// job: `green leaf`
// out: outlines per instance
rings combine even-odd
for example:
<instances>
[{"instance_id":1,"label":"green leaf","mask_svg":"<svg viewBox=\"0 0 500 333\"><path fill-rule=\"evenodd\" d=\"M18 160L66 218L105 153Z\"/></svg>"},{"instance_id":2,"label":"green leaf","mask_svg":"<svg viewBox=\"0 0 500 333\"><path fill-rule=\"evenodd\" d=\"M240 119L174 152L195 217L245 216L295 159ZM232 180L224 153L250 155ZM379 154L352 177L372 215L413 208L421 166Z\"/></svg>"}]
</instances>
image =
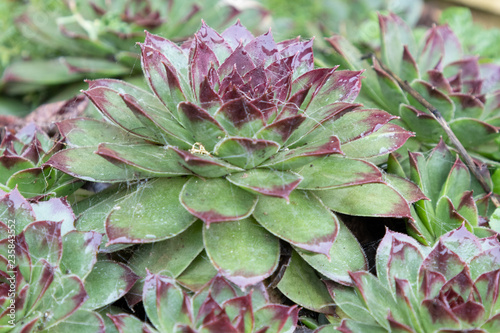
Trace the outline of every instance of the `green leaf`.
<instances>
[{"instance_id":1,"label":"green leaf","mask_svg":"<svg viewBox=\"0 0 500 333\"><path fill-rule=\"evenodd\" d=\"M271 275L277 267L280 254L280 249L279 240L264 229L259 226L253 218L250 217L239 221L212 224L209 228L204 228L203 233L205 248L214 266L230 281L243 288L249 285L258 283Z\"/></svg>"},{"instance_id":2,"label":"green leaf","mask_svg":"<svg viewBox=\"0 0 500 333\"><path fill-rule=\"evenodd\" d=\"M401 147L413 134L394 124L386 124L376 131L368 135L343 144L342 146L342 150L346 156L353 158L364 158L385 155L394 151Z\"/></svg>"},{"instance_id":3,"label":"green leaf","mask_svg":"<svg viewBox=\"0 0 500 333\"><path fill-rule=\"evenodd\" d=\"M454 104L448 96L433 87L430 83L420 80L414 80L411 85L422 97L436 108L447 122L451 121L454 118L455 106ZM412 97L408 96L411 105L418 109L422 109L422 105L416 100ZM436 59L437 64L438 59Z\"/></svg>"},{"instance_id":4,"label":"green leaf","mask_svg":"<svg viewBox=\"0 0 500 333\"><path fill-rule=\"evenodd\" d=\"M448 196L451 200L454 206L457 207L459 206L461 199L464 193L470 189L471 183L471 179L469 171L466 165L462 162L458 156L451 169L449 174L442 188L441 192L441 196Z\"/></svg>"},{"instance_id":5,"label":"green leaf","mask_svg":"<svg viewBox=\"0 0 500 333\"><path fill-rule=\"evenodd\" d=\"M305 251L295 247L298 254L310 265L319 272L334 281L348 284L353 282L347 272L352 271L367 270L367 259L360 245L355 237L340 219L338 219L339 225L339 232L329 252L330 261L323 255ZM344 253L350 253L346 257Z\"/></svg>"},{"instance_id":6,"label":"green leaf","mask_svg":"<svg viewBox=\"0 0 500 333\"><path fill-rule=\"evenodd\" d=\"M315 191L315 193L323 202L327 207L335 211L345 214L360 216L408 217L411 217L411 214L408 202L396 191L391 187L385 184L380 184L375 183L371 184L367 184L320 191Z\"/></svg>"},{"instance_id":7,"label":"green leaf","mask_svg":"<svg viewBox=\"0 0 500 333\"><path fill-rule=\"evenodd\" d=\"M384 287L376 277L365 271L358 271L360 272L351 273L351 277L353 280L359 294L362 298L371 314L378 324L388 330L389 328L389 324L386 318L389 314L390 310L394 311L397 309L395 301L390 291Z\"/></svg>"},{"instance_id":8,"label":"green leaf","mask_svg":"<svg viewBox=\"0 0 500 333\"><path fill-rule=\"evenodd\" d=\"M294 251L288 265L282 278L278 284L278 289L288 298L294 302L306 308L317 312L329 314L333 314L333 301L329 294L327 289L311 267Z\"/></svg>"},{"instance_id":9,"label":"green leaf","mask_svg":"<svg viewBox=\"0 0 500 333\"><path fill-rule=\"evenodd\" d=\"M118 91L99 85L104 80L98 80L96 83L90 82L91 88L94 84L97 87L85 91L86 96L90 98L96 107L100 110L104 117L110 120L127 131L137 136L157 143L166 144L165 140L156 132L154 128L147 127L136 117L134 113L127 105L121 97ZM153 103L156 98L147 92L134 87L132 85L119 81L115 81L120 83L123 86L120 90L124 93L130 92L129 88L136 91L132 94L142 96ZM162 104L159 108L163 108Z\"/></svg>"},{"instance_id":10,"label":"green leaf","mask_svg":"<svg viewBox=\"0 0 500 333\"><path fill-rule=\"evenodd\" d=\"M149 319L161 332L174 332L174 328L176 324L190 324L191 320L188 312L186 296L179 287L177 287L171 279L156 275L151 274L146 277L146 280L143 295L144 308Z\"/></svg>"},{"instance_id":11,"label":"green leaf","mask_svg":"<svg viewBox=\"0 0 500 333\"><path fill-rule=\"evenodd\" d=\"M323 158L317 159L298 169L293 170L304 178L297 188L308 190L320 190L367 183L378 182L382 181L382 173L376 166L369 162L332 155Z\"/></svg>"},{"instance_id":12,"label":"green leaf","mask_svg":"<svg viewBox=\"0 0 500 333\"><path fill-rule=\"evenodd\" d=\"M183 208L179 201L179 194L187 182L185 178L177 177L175 178L160 178L149 181L144 187L140 187L134 192L127 196L116 205L112 209L106 220L106 233L109 239L109 244L122 243L139 243L152 242L173 237L185 230L197 219Z\"/></svg>"},{"instance_id":13,"label":"green leaf","mask_svg":"<svg viewBox=\"0 0 500 333\"><path fill-rule=\"evenodd\" d=\"M162 177L167 177L192 174L180 165L178 154L164 146L160 146L149 144L129 145L113 144L100 144L96 152L100 156L104 157L109 161L119 164L123 163L140 173L150 174L151 176Z\"/></svg>"},{"instance_id":14,"label":"green leaf","mask_svg":"<svg viewBox=\"0 0 500 333\"><path fill-rule=\"evenodd\" d=\"M227 180L240 187L255 193L271 196L280 197L287 199L292 191L293 191L302 180L301 176L293 172L281 171L269 169L253 169L245 172L232 174L226 177Z\"/></svg>"},{"instance_id":15,"label":"green leaf","mask_svg":"<svg viewBox=\"0 0 500 333\"><path fill-rule=\"evenodd\" d=\"M215 149L215 154L228 162L244 169L248 169L253 168L259 165L270 157L277 153L280 147L276 142L267 140L243 138L226 138L217 145Z\"/></svg>"},{"instance_id":16,"label":"green leaf","mask_svg":"<svg viewBox=\"0 0 500 333\"><path fill-rule=\"evenodd\" d=\"M60 267L61 271L67 274L74 274L83 280L90 273L97 260L97 256L98 248L101 242L102 237L99 233L91 231L90 232L72 231L63 236L62 242L63 246L63 252Z\"/></svg>"},{"instance_id":17,"label":"green leaf","mask_svg":"<svg viewBox=\"0 0 500 333\"><path fill-rule=\"evenodd\" d=\"M128 263L129 267L138 275L144 277L146 276L146 269L152 273L157 274L167 275L175 278L181 274L202 251L204 247L202 235L202 229L203 223L197 222L179 235L166 240L143 245L136 250L134 252Z\"/></svg>"},{"instance_id":18,"label":"green leaf","mask_svg":"<svg viewBox=\"0 0 500 333\"><path fill-rule=\"evenodd\" d=\"M107 315L111 319L116 327L120 333L134 333L138 332L149 333L154 333L159 332L153 329L147 324L143 322L134 316L127 314L119 314L117 315Z\"/></svg>"},{"instance_id":19,"label":"green leaf","mask_svg":"<svg viewBox=\"0 0 500 333\"><path fill-rule=\"evenodd\" d=\"M337 218L312 192L296 190L291 193L288 201L285 199L266 196L261 196L254 212L254 216L259 223L273 234L282 239L302 249L322 254L329 256L332 245L338 233L338 222Z\"/></svg>"},{"instance_id":20,"label":"green leaf","mask_svg":"<svg viewBox=\"0 0 500 333\"><path fill-rule=\"evenodd\" d=\"M377 323L367 307L361 296L355 288L339 284L332 281L325 281L327 288L335 303L348 317L353 318L358 322L370 325L377 325Z\"/></svg>"},{"instance_id":21,"label":"green leaf","mask_svg":"<svg viewBox=\"0 0 500 333\"><path fill-rule=\"evenodd\" d=\"M498 128L494 126L488 124L477 119L469 118L461 118L453 120L449 123L450 127L465 148L472 148L479 145L486 143L495 139L499 137Z\"/></svg>"},{"instance_id":22,"label":"green leaf","mask_svg":"<svg viewBox=\"0 0 500 333\"><path fill-rule=\"evenodd\" d=\"M46 193L49 184L48 184L46 176L42 168L33 168L22 170L17 172L11 176L6 184L8 188L13 188L17 186L21 194L26 197L31 197L42 194Z\"/></svg>"},{"instance_id":23,"label":"green leaf","mask_svg":"<svg viewBox=\"0 0 500 333\"><path fill-rule=\"evenodd\" d=\"M54 266L58 265L62 255L61 226L62 222L44 221L38 221L30 224L23 231L25 240L32 258L32 261L36 262L41 259L45 260L49 263Z\"/></svg>"},{"instance_id":24,"label":"green leaf","mask_svg":"<svg viewBox=\"0 0 500 333\"><path fill-rule=\"evenodd\" d=\"M396 116L390 114L385 111L373 109L362 109L360 110L356 110L346 113L339 118L329 124L325 124L327 128L331 128L332 132L337 135L342 143L348 142L375 132L383 125L387 124L390 121L397 118Z\"/></svg>"},{"instance_id":25,"label":"green leaf","mask_svg":"<svg viewBox=\"0 0 500 333\"><path fill-rule=\"evenodd\" d=\"M65 275L63 276L56 274L48 290L46 291L37 307L38 309L43 310L51 309L51 315L45 323L45 327L49 327L56 324L71 315L76 310L80 308L82 304L87 298L87 294L82 282L76 275Z\"/></svg>"},{"instance_id":26,"label":"green leaf","mask_svg":"<svg viewBox=\"0 0 500 333\"><path fill-rule=\"evenodd\" d=\"M412 203L421 200L427 199L427 198L416 184L404 178L390 174L384 174L383 180L387 183L399 193L410 203Z\"/></svg>"},{"instance_id":27,"label":"green leaf","mask_svg":"<svg viewBox=\"0 0 500 333\"><path fill-rule=\"evenodd\" d=\"M204 286L217 274L217 270L213 266L208 257L205 251L202 251L184 271L178 276L176 280L185 287L192 291L198 291Z\"/></svg>"},{"instance_id":28,"label":"green leaf","mask_svg":"<svg viewBox=\"0 0 500 333\"><path fill-rule=\"evenodd\" d=\"M278 333L295 332L298 318L299 307L295 306L290 307L283 305L273 304L269 304L254 312L253 316L255 317L255 327L253 333L263 328L265 333Z\"/></svg>"},{"instance_id":29,"label":"green leaf","mask_svg":"<svg viewBox=\"0 0 500 333\"><path fill-rule=\"evenodd\" d=\"M33 168L36 166L29 160L19 156L7 156L3 155L5 156L0 156L0 183L6 184L11 176L17 172L23 170Z\"/></svg>"},{"instance_id":30,"label":"green leaf","mask_svg":"<svg viewBox=\"0 0 500 333\"><path fill-rule=\"evenodd\" d=\"M232 221L244 219L252 213L258 200L257 196L235 186L226 180L217 178L207 179L192 177L185 184L180 194L180 199L181 203L190 213L199 218L208 224L215 222Z\"/></svg>"},{"instance_id":31,"label":"green leaf","mask_svg":"<svg viewBox=\"0 0 500 333\"><path fill-rule=\"evenodd\" d=\"M72 148L85 147L96 147L101 143L139 144L144 144L145 141L136 136L130 134L126 131L119 127L107 122L92 119L79 118L75 119L70 119L57 123L57 126L60 132L65 138L67 145Z\"/></svg>"},{"instance_id":32,"label":"green leaf","mask_svg":"<svg viewBox=\"0 0 500 333\"><path fill-rule=\"evenodd\" d=\"M42 331L48 333L65 333L69 332L78 333L99 333L103 332L105 327L103 319L99 314L95 312L81 309L75 312L70 316L63 321L54 326Z\"/></svg>"},{"instance_id":33,"label":"green leaf","mask_svg":"<svg viewBox=\"0 0 500 333\"><path fill-rule=\"evenodd\" d=\"M169 150L173 150L179 155L178 162L183 166L194 173L202 177L208 177L210 178L221 177L234 172L240 172L244 170L224 161L221 159L207 154L203 146L195 144L189 151L182 150L172 146L169 146Z\"/></svg>"},{"instance_id":34,"label":"green leaf","mask_svg":"<svg viewBox=\"0 0 500 333\"><path fill-rule=\"evenodd\" d=\"M94 266L92 272L85 278L85 290L87 291L89 298L83 305L83 309L96 309L112 303L127 293L132 287L139 277L128 267L124 264L113 261L98 261Z\"/></svg>"},{"instance_id":35,"label":"green leaf","mask_svg":"<svg viewBox=\"0 0 500 333\"><path fill-rule=\"evenodd\" d=\"M412 106L402 104L399 109L400 115L406 126L410 130L416 132L417 139L425 143L434 143L440 140L440 137L445 136L445 132L440 125L435 119L434 117L429 114L423 112Z\"/></svg>"},{"instance_id":36,"label":"green leaf","mask_svg":"<svg viewBox=\"0 0 500 333\"><path fill-rule=\"evenodd\" d=\"M155 174L150 174L145 172L141 172L130 167L124 164L116 165L108 161L102 157L94 153L96 147L86 147L82 148L77 148L65 149L53 155L47 164L72 176L89 181L96 182L119 182L135 180L155 176Z\"/></svg>"}]
</instances>

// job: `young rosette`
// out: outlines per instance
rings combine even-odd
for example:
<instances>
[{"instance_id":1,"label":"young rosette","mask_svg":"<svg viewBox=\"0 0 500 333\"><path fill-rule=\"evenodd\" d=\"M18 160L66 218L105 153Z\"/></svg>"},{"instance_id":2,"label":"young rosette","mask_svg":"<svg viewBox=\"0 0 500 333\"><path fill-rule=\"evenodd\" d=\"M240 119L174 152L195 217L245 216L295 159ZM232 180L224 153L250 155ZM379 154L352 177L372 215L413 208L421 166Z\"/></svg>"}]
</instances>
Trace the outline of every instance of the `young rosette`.
<instances>
[{"instance_id":1,"label":"young rosette","mask_svg":"<svg viewBox=\"0 0 500 333\"><path fill-rule=\"evenodd\" d=\"M347 287L327 282L328 288L340 310L338 313L343 319L337 330L330 327L321 328L318 332L333 332L354 333L376 332L441 333L464 332L495 333L500 331L499 291L500 257L500 244L496 236L479 239L463 226L442 236L432 249L423 247L412 238L403 234L387 231L378 248L376 258L377 277L365 271L351 272L354 288Z\"/></svg>"},{"instance_id":2,"label":"young rosette","mask_svg":"<svg viewBox=\"0 0 500 333\"><path fill-rule=\"evenodd\" d=\"M394 154L389 157L387 170L402 177L407 177L418 185L429 199L417 201L412 209L413 219L408 220L408 233L426 245L432 245L444 234L464 224L467 229L480 237L485 237L494 233L488 227L488 221L495 208L490 199L493 194L485 192L479 183L456 153L451 152L441 140L438 145L431 151L427 157L418 152L414 153L409 152L409 158L396 159ZM492 181L487 167L482 164L477 164L481 174L492 189Z\"/></svg>"},{"instance_id":3,"label":"young rosette","mask_svg":"<svg viewBox=\"0 0 500 333\"><path fill-rule=\"evenodd\" d=\"M88 332L104 332L104 319L96 310L113 302L124 295L134 284L138 278L126 265L108 260L97 260L97 255L102 236L95 231L84 232L75 230L73 225L75 217L68 203L63 199L56 198L31 204L23 198L16 188L8 194L0 190L0 332L82 332L82 327Z\"/></svg>"},{"instance_id":4,"label":"young rosette","mask_svg":"<svg viewBox=\"0 0 500 333\"><path fill-rule=\"evenodd\" d=\"M83 182L57 170L43 165L53 154L63 147L60 143L50 138L40 129L32 123L16 132L5 127L1 133L0 154L0 189L4 191L10 191L17 187L23 196L39 200L43 197L60 196L65 196L70 194L83 185Z\"/></svg>"},{"instance_id":5,"label":"young rosette","mask_svg":"<svg viewBox=\"0 0 500 333\"><path fill-rule=\"evenodd\" d=\"M86 211L93 199L80 203L77 210L83 214L78 223L81 230L101 230L106 232L110 244L145 243L171 238L181 233L198 219L204 221L203 243L214 266L233 282L241 286L256 283L271 275L278 265L280 238L304 252L317 253L323 259L311 259L320 267L332 265L327 258L337 255L331 251L342 224L331 210L347 214L367 216L411 217L409 204L424 197L412 182L383 173L372 161L387 161L387 154L399 148L413 134L389 122L396 117L380 110L363 108L354 102L361 85L361 71L338 71L333 68L313 68L312 41L288 40L276 44L270 32L255 38L238 22L220 34L204 24L191 40L179 46L163 38L148 33L142 48L142 66L152 93L117 80L90 80L90 89L84 92L104 115L106 122L84 119L73 119L57 124L69 147L53 156L47 164L79 178L97 182L131 182L149 178L130 187L98 194L101 204ZM357 244L358 264L364 266L364 258ZM357 243L346 228L344 241Z\"/></svg>"},{"instance_id":6,"label":"young rosette","mask_svg":"<svg viewBox=\"0 0 500 333\"><path fill-rule=\"evenodd\" d=\"M120 333L132 333L139 332L164 333L181 332L194 333L198 332L217 333L221 332L236 333L289 333L294 332L297 324L299 308L295 306L288 306L270 303L269 298L262 284L256 285L250 290L243 292L232 285L220 275L216 276L194 295L186 293L171 277L148 273L143 291L144 307L148 318L154 328L129 314L108 314Z\"/></svg>"},{"instance_id":7,"label":"young rosette","mask_svg":"<svg viewBox=\"0 0 500 333\"><path fill-rule=\"evenodd\" d=\"M427 31L418 45L412 31L401 18L393 14L379 16L381 49L380 60L393 72L419 93L439 111L462 144L471 152L478 153L492 159L498 159L498 145L500 118L500 66L475 56L467 55L457 37L448 25L434 26ZM441 136L446 137L445 132L431 114L414 98L402 90L393 78L374 60L373 67L366 61L362 61L361 52L340 36L334 36L328 40L335 50L334 58L350 69L367 69L367 79L363 87L362 100L365 104L379 107L401 117L405 127L415 132L418 143L432 146L438 143Z\"/></svg>"}]
</instances>

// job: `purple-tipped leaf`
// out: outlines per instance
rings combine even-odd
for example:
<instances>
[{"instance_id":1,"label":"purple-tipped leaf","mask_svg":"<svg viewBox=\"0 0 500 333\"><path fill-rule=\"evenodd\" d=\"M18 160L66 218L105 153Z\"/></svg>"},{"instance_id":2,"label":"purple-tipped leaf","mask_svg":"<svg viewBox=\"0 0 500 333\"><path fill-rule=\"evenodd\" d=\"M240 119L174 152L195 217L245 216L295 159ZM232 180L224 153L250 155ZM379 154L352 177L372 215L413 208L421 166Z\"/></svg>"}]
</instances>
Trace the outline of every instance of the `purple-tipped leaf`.
<instances>
[{"instance_id":1,"label":"purple-tipped leaf","mask_svg":"<svg viewBox=\"0 0 500 333\"><path fill-rule=\"evenodd\" d=\"M253 214L257 221L269 231L278 237L302 249L313 252L323 254L329 258L331 248L338 233L339 226L337 217L331 213L315 195L303 191L295 190L290 195L288 200L281 198L277 198L266 196L261 196Z\"/></svg>"},{"instance_id":2,"label":"purple-tipped leaf","mask_svg":"<svg viewBox=\"0 0 500 333\"><path fill-rule=\"evenodd\" d=\"M303 166L295 171L305 179L297 186L301 189L316 190L334 188L352 185L358 185L368 183L376 183L382 181L382 174L376 166L368 162L360 160L352 159L332 155L322 159L316 160Z\"/></svg>"},{"instance_id":3,"label":"purple-tipped leaf","mask_svg":"<svg viewBox=\"0 0 500 333\"><path fill-rule=\"evenodd\" d=\"M302 179L300 175L290 171L280 171L268 169L253 169L240 173L236 173L228 176L226 179L238 186L247 190L260 194L288 199L291 192L298 186Z\"/></svg>"},{"instance_id":4,"label":"purple-tipped leaf","mask_svg":"<svg viewBox=\"0 0 500 333\"><path fill-rule=\"evenodd\" d=\"M277 267L279 258L279 240L270 234L251 218L247 218L242 220L222 223L218 223L204 229L203 233L205 248L213 264L220 272L224 276L230 281L243 288L258 283L271 275Z\"/></svg>"},{"instance_id":5,"label":"purple-tipped leaf","mask_svg":"<svg viewBox=\"0 0 500 333\"><path fill-rule=\"evenodd\" d=\"M106 233L109 239L108 245L112 244L127 243L148 243L170 238L175 236L188 228L197 219L183 208L179 200L179 194L187 180L180 177L168 179L164 178L153 180L149 183L149 186L140 190L141 202L137 202L137 198L134 196L125 197L119 204L115 205L107 217L105 223L106 229Z\"/></svg>"},{"instance_id":6,"label":"purple-tipped leaf","mask_svg":"<svg viewBox=\"0 0 500 333\"><path fill-rule=\"evenodd\" d=\"M180 156L179 163L187 169L200 176L205 177L220 177L233 172L240 172L244 170L235 166L234 166L218 158L213 157L205 151L195 144L190 150L194 152L193 153L170 146L167 148L174 151Z\"/></svg>"},{"instance_id":7,"label":"purple-tipped leaf","mask_svg":"<svg viewBox=\"0 0 500 333\"><path fill-rule=\"evenodd\" d=\"M245 169L250 169L259 165L270 157L276 154L280 147L277 142L260 139L255 139L235 137L236 138L226 138L218 144L215 151L215 155L236 166Z\"/></svg>"},{"instance_id":8,"label":"purple-tipped leaf","mask_svg":"<svg viewBox=\"0 0 500 333\"><path fill-rule=\"evenodd\" d=\"M243 219L249 216L253 211L258 200L257 196L236 186L225 180L220 178L204 179L193 177L185 183L180 194L180 199L181 203L188 212L204 221L208 225L214 222L234 221Z\"/></svg>"}]
</instances>

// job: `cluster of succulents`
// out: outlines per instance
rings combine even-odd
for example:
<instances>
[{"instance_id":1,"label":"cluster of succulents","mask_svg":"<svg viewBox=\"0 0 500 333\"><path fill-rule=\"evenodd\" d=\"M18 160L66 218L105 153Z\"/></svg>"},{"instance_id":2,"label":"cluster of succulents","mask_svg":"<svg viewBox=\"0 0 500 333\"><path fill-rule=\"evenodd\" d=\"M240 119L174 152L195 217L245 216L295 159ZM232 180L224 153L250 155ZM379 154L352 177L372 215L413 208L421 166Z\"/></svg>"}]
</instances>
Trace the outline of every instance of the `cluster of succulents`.
<instances>
[{"instance_id":1,"label":"cluster of succulents","mask_svg":"<svg viewBox=\"0 0 500 333\"><path fill-rule=\"evenodd\" d=\"M294 332L298 319L299 308L295 306L288 306L269 303L269 297L264 286L260 284L253 286L251 290L243 292L233 286L221 276L217 275L193 295L187 294L172 278L155 274L148 274L144 285L143 296L144 307L147 316L154 328L129 314L114 314L109 316L120 333L151 332L162 332L166 333L175 332L198 332L217 333L221 332L238 333L279 333Z\"/></svg>"},{"instance_id":2,"label":"cluster of succulents","mask_svg":"<svg viewBox=\"0 0 500 333\"><path fill-rule=\"evenodd\" d=\"M238 21L220 34L204 22L191 39L186 37L203 18L220 29L238 14L247 14L259 21L268 14L258 3L248 2L249 8L227 1L146 1L68 0L44 22L34 7L28 7L18 21L23 34L33 35L64 57L54 60L36 59L12 65L4 72L1 89L15 95L85 78L89 86L78 99L63 105L85 109L89 100L99 113L91 118L66 118L56 124L60 136L50 137L33 123L17 131L5 128L0 135L0 332L194 332L275 333L294 332L300 321L322 332L499 332L498 296L500 264L498 235L500 215L488 168L499 160L500 67L477 57L469 57L449 26L434 26L422 37L419 49L410 28L395 14L380 15L380 61L372 56L372 68L358 50L340 35L327 39L337 52L331 57L349 69L317 67L326 61L313 58L313 41L298 38L276 42L270 31L256 37ZM396 83L394 72L437 108L462 143L473 155L483 182L476 180L452 149L439 124L418 101ZM381 238L384 223L409 235L387 230L374 257L360 245L358 223L378 224ZM138 58L131 42L144 37L138 48L143 75L134 86L134 80L102 79L99 75L122 76ZM420 5L421 1L405 1L402 9ZM84 184L95 193L80 191L65 199ZM300 306L313 318L299 318ZM333 323L318 328L314 320Z\"/></svg>"},{"instance_id":3,"label":"cluster of succulents","mask_svg":"<svg viewBox=\"0 0 500 333\"><path fill-rule=\"evenodd\" d=\"M36 200L44 197L69 195L83 185L83 182L48 166L44 165L52 155L62 148L62 144L48 137L46 133L39 129L35 124L32 123L17 131L11 130L7 128L3 128L2 139L0 146L0 189L8 192L17 187L23 196Z\"/></svg>"},{"instance_id":4,"label":"cluster of succulents","mask_svg":"<svg viewBox=\"0 0 500 333\"><path fill-rule=\"evenodd\" d=\"M438 110L461 142L468 150L492 159L498 159L498 145L497 141L500 136L498 129L500 116L499 91L499 80L500 66L488 62L482 63L478 57L468 55L464 52L458 39L448 25L434 26L427 31L419 46L415 42L413 33L403 20L393 14L379 17L382 47L380 61L399 77L419 93ZM445 132L431 114L420 103L401 88L390 74L375 59L372 68L367 60L363 60L360 52L346 40L338 35L328 39L335 50L334 59L340 61L348 68L357 70L365 68L367 78L360 99L363 103L381 108L401 117L405 127L415 132L417 141L425 147L437 144L442 136L446 138Z\"/></svg>"},{"instance_id":5,"label":"cluster of succulents","mask_svg":"<svg viewBox=\"0 0 500 333\"><path fill-rule=\"evenodd\" d=\"M343 286L330 282L325 282L339 308L338 315L343 319L335 331L331 326L319 329L318 332L341 332L345 333L380 332L406 332L410 333L427 332L497 332L500 328L500 319L498 303L500 263L499 256L500 245L497 236L478 238L463 226L443 235L432 249L423 247L411 237L399 233L388 231L378 247L376 259L377 277L365 271L351 272L354 287Z\"/></svg>"},{"instance_id":6,"label":"cluster of succulents","mask_svg":"<svg viewBox=\"0 0 500 333\"><path fill-rule=\"evenodd\" d=\"M122 81L103 79L88 82L91 88L84 92L107 120L71 119L57 124L69 147L52 156L46 164L78 178L96 182L120 182L132 185L115 187L77 204L79 230L99 230L106 233L108 244L120 247L185 237L194 237L201 229L193 224L200 219L204 224L197 254L204 248L214 267L229 280L242 287L262 281L277 271L280 255L280 240L289 244L313 268L335 281L350 282L347 271L364 268L366 264L361 248L334 212L362 216L411 217L410 205L425 197L415 184L403 178L385 173L373 163L387 160L389 154L403 145L411 133L389 122L395 118L382 110L368 109L353 103L360 89L360 72L313 67L312 42L294 39L276 43L269 32L256 38L238 22L220 34L204 24L190 41L178 46L171 41L148 33L142 47L142 66L152 94ZM354 250L348 260L337 250L347 246ZM92 205L93 200L100 202L99 208Z\"/></svg>"},{"instance_id":7,"label":"cluster of succulents","mask_svg":"<svg viewBox=\"0 0 500 333\"><path fill-rule=\"evenodd\" d=\"M414 237L426 245L432 245L444 234L465 224L466 228L477 235L482 236L491 235L493 232L487 228L489 218L493 212L494 206L490 199L492 193L486 193L459 157L452 153L442 141L426 157L420 152L409 152L409 158L399 160L391 156L388 163L388 171L403 177L407 177L420 187L428 199L417 202L412 210L412 219L408 219L408 232ZM492 184L489 172L486 165L481 164L481 173L492 189Z\"/></svg>"},{"instance_id":8,"label":"cluster of succulents","mask_svg":"<svg viewBox=\"0 0 500 333\"><path fill-rule=\"evenodd\" d=\"M5 332L69 332L84 325L86 332L104 332L105 322L97 310L113 302L124 295L134 284L138 278L126 265L110 260L98 259L98 250L102 236L95 231L83 232L74 230L74 215L66 200L57 198L30 204L16 189L8 193L0 191L0 331Z\"/></svg>"}]
</instances>

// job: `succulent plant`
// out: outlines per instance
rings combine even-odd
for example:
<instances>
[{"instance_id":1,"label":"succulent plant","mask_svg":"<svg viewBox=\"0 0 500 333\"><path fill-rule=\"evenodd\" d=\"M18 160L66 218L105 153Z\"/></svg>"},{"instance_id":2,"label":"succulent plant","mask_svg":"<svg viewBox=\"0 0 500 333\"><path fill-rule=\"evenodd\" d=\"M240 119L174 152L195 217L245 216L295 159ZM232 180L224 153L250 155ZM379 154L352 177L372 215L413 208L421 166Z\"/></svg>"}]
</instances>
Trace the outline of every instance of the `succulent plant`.
<instances>
[{"instance_id":1,"label":"succulent plant","mask_svg":"<svg viewBox=\"0 0 500 333\"><path fill-rule=\"evenodd\" d=\"M112 320L120 333L137 332L158 332L162 333L185 332L209 332L217 333L221 332L240 333L277 333L294 332L297 323L299 307L295 306L288 306L270 303L264 287L261 283L243 293L233 286L220 275L216 276L194 295L187 294L172 278L155 274L148 274L143 292L144 307L147 316L154 328L129 314L122 314L108 315Z\"/></svg>"},{"instance_id":2,"label":"succulent plant","mask_svg":"<svg viewBox=\"0 0 500 333\"><path fill-rule=\"evenodd\" d=\"M457 155L451 152L441 140L426 158L423 153L409 153L409 158L397 160L393 154L389 159L388 171L403 177L407 177L418 185L429 200L423 200L416 202L412 211L413 219L408 219L408 232L425 245L432 245L444 234L464 224L467 229L481 237L493 234L487 227L489 218L495 205L489 203L492 193L485 193L474 177L470 175L469 170ZM492 187L489 172L485 165L480 165L481 173Z\"/></svg>"},{"instance_id":3,"label":"succulent plant","mask_svg":"<svg viewBox=\"0 0 500 333\"><path fill-rule=\"evenodd\" d=\"M500 66L488 62L482 63L477 56L469 56L465 54L457 37L447 25L431 27L426 33L418 49L411 30L401 19L393 14L379 17L382 50L380 59L391 71L407 82L427 100L437 108L460 141L469 151L481 154L489 158L498 159L498 128L500 124L499 81ZM406 92L401 89L393 78L375 61L372 69L367 61L363 61L360 53L342 37L334 36L328 40L336 52L335 61L341 61L350 69L367 69L367 78L359 100L366 104L383 108L392 114L400 116L406 128L415 132L417 140L422 144L430 146L436 145L445 133L430 113Z\"/></svg>"},{"instance_id":4,"label":"succulent plant","mask_svg":"<svg viewBox=\"0 0 500 333\"><path fill-rule=\"evenodd\" d=\"M337 330L344 333L351 332L428 332L498 332L500 328L500 319L498 302L500 265L499 255L500 245L497 235L485 238L478 238L463 226L443 235L432 249L423 247L409 236L388 230L378 247L376 259L377 277L365 271L361 271L350 273L354 284L353 288L327 282L327 286L341 311L338 312L343 319ZM331 328L318 329L318 332L336 332Z\"/></svg>"},{"instance_id":5,"label":"succulent plant","mask_svg":"<svg viewBox=\"0 0 500 333\"><path fill-rule=\"evenodd\" d=\"M325 68L313 69L312 41L289 40L275 44L270 32L255 38L238 22L220 35L204 23L193 39L179 47L169 40L148 33L142 47L142 65L153 94L120 81L104 79L89 82L90 89L84 92L98 108L107 122L76 118L57 124L70 148L53 155L47 164L78 178L96 182L127 182L130 186L120 185L77 204L78 229L106 232L110 245L157 242L197 231L203 240L188 263L205 248L214 267L232 282L242 287L262 281L276 271L280 250L279 239L293 245L312 266L333 279L348 280L347 269L366 266L365 258L355 238L331 210L347 214L367 216L411 217L409 204L424 197L416 185L399 177L386 174L370 161L379 162L387 160L387 154L399 148L412 134L389 122L395 118L382 110L365 109L353 102L360 89L360 72ZM353 253L349 260L334 249L352 245ZM205 223L204 229L192 224L198 219Z\"/></svg>"},{"instance_id":6,"label":"succulent plant","mask_svg":"<svg viewBox=\"0 0 500 333\"><path fill-rule=\"evenodd\" d=\"M255 25L268 14L258 3L249 1L229 2L217 0L203 1L177 1L148 0L144 1L124 0L110 2L106 0L64 0L65 7L60 5L61 1L50 1L52 7L57 7L55 11L46 10L37 3L25 6L24 13L17 18L17 28L23 35L34 43L42 45L53 52L52 58L41 58L34 54L27 60L14 62L7 67L0 82L0 90L9 95L22 95L33 92L39 92L52 86L81 81L85 78L116 77L130 75L138 61L138 54L134 44L144 38L144 29L163 34L180 41L187 37L197 28L202 17L215 26L227 27L236 15L249 24ZM81 88L73 88L76 93Z\"/></svg>"},{"instance_id":7,"label":"succulent plant","mask_svg":"<svg viewBox=\"0 0 500 333\"><path fill-rule=\"evenodd\" d=\"M43 165L54 153L62 148L61 143L57 142L50 138L34 124L32 123L17 131L17 132L4 128L1 136L2 140L0 144L0 190L9 191L17 187L23 196L35 199L41 199L42 197L59 196L65 196L73 192L82 186L83 182L57 170Z\"/></svg>"},{"instance_id":8,"label":"succulent plant","mask_svg":"<svg viewBox=\"0 0 500 333\"><path fill-rule=\"evenodd\" d=\"M8 193L0 192L0 332L67 332L85 327L85 332L104 332L104 320L95 310L110 303L124 295L133 285L138 277L124 264L106 260L97 260L97 254L102 235L94 231L82 232L74 230L74 214L65 199L53 198L47 201L29 204L16 189Z\"/></svg>"}]
</instances>

